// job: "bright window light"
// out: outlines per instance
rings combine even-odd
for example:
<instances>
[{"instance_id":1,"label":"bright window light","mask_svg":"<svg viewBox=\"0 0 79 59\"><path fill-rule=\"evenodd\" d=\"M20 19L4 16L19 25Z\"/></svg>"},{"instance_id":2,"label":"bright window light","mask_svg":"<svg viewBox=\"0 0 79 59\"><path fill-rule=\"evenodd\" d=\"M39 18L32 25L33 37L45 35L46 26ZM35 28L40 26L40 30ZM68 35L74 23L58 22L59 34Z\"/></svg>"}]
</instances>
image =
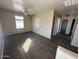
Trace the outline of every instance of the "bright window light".
<instances>
[{"instance_id":1,"label":"bright window light","mask_svg":"<svg viewBox=\"0 0 79 59\"><path fill-rule=\"evenodd\" d=\"M25 42L22 47L23 47L24 51L27 53L31 44L32 41L29 37Z\"/></svg>"},{"instance_id":2,"label":"bright window light","mask_svg":"<svg viewBox=\"0 0 79 59\"><path fill-rule=\"evenodd\" d=\"M20 29L24 28L24 17L22 16L15 16L16 25L16 29Z\"/></svg>"}]
</instances>

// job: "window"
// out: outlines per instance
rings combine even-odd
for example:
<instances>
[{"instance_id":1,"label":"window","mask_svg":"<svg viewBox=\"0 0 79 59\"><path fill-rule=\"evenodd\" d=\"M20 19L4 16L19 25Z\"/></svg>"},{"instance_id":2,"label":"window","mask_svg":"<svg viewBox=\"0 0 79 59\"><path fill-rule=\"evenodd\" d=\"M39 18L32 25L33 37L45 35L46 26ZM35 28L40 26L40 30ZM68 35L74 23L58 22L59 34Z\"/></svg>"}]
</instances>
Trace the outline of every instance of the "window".
<instances>
[{"instance_id":1,"label":"window","mask_svg":"<svg viewBox=\"0 0 79 59\"><path fill-rule=\"evenodd\" d=\"M24 17L22 16L15 16L16 25L16 29L20 29L24 28Z\"/></svg>"}]
</instances>

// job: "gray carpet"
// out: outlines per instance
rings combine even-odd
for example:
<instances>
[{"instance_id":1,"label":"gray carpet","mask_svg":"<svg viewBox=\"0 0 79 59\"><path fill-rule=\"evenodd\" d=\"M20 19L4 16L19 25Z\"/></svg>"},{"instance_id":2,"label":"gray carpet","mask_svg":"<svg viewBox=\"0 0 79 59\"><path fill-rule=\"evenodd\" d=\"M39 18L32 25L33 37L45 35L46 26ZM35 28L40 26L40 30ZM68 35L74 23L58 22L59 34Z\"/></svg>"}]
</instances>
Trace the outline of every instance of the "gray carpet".
<instances>
[{"instance_id":1,"label":"gray carpet","mask_svg":"<svg viewBox=\"0 0 79 59\"><path fill-rule=\"evenodd\" d=\"M4 56L8 56L10 57L5 57L2 59L55 59L56 51L56 50L58 46L59 45L72 51L76 53L78 53L78 48L70 45L70 40L68 36L62 34L58 34L55 36L51 38L53 39L48 39L39 35L32 32L27 32L29 33L23 33L12 35L6 37L5 42L4 52ZM22 46L27 39L28 38L30 38L32 41L30 46L28 52L25 52L23 48L22 47Z\"/></svg>"}]
</instances>

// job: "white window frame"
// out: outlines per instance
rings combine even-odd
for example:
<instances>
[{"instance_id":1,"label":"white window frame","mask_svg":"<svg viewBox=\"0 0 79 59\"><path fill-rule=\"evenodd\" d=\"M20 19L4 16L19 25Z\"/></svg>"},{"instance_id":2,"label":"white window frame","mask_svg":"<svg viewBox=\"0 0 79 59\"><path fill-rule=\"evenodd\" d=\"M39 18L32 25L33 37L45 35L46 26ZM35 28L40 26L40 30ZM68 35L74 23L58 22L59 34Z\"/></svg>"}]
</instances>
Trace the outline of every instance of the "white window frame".
<instances>
[{"instance_id":1,"label":"white window frame","mask_svg":"<svg viewBox=\"0 0 79 59\"><path fill-rule=\"evenodd\" d=\"M15 17L16 29L23 29L24 27L24 17L22 16L15 15Z\"/></svg>"}]
</instances>

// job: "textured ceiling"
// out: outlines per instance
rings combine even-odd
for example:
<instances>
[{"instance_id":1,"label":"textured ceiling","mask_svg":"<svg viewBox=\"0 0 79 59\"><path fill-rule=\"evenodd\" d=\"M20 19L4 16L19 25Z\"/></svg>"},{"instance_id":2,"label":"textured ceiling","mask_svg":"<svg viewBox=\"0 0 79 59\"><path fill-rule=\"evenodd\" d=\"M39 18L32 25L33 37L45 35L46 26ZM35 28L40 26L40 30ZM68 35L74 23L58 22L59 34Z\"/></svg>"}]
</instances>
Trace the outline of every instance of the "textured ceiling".
<instances>
[{"instance_id":1,"label":"textured ceiling","mask_svg":"<svg viewBox=\"0 0 79 59\"><path fill-rule=\"evenodd\" d=\"M9 10L21 12L30 14L34 14L44 10L51 9L55 9L58 13L63 14L63 12L66 13L65 10L66 12L66 7L68 9L64 2L66 0L0 0L0 8L8 9ZM78 8L73 8L76 9ZM76 6L77 6L77 5L76 4ZM67 9L67 11L68 11L68 10ZM76 11L76 10L75 9L75 11Z\"/></svg>"}]
</instances>

